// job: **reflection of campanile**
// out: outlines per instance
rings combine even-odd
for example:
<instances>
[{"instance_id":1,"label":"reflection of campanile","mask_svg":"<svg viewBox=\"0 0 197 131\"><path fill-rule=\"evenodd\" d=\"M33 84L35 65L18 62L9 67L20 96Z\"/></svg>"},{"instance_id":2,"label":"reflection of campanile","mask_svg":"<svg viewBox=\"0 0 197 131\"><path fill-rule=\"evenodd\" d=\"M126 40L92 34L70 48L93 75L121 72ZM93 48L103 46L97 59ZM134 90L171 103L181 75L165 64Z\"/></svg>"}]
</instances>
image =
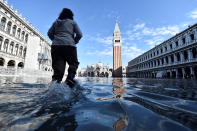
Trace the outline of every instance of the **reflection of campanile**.
<instances>
[{"instance_id":1,"label":"reflection of campanile","mask_svg":"<svg viewBox=\"0 0 197 131\"><path fill-rule=\"evenodd\" d=\"M116 22L115 29L113 35L113 77L122 77L122 54L121 49L122 51L121 46L122 41L121 38L120 31L117 20Z\"/></svg>"}]
</instances>

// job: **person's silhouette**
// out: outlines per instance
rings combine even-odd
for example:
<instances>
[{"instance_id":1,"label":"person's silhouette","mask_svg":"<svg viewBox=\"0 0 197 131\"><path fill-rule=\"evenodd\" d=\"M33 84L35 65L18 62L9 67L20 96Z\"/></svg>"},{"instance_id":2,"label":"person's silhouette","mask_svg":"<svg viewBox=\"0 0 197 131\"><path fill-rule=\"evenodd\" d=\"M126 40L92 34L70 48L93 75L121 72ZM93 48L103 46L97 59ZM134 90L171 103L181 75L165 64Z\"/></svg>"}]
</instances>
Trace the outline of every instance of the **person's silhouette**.
<instances>
[{"instance_id":1,"label":"person's silhouette","mask_svg":"<svg viewBox=\"0 0 197 131\"><path fill-rule=\"evenodd\" d=\"M68 71L68 75L65 82L71 87L73 87L75 83L74 78L79 64L77 56L77 52L76 45L78 43L82 36L80 29L77 24L73 19L73 13L70 9L64 8L60 14L58 18L53 24L49 30L48 33L49 38L52 40L51 52L52 60L52 67L54 72L52 77L52 81L55 81L59 83L61 82L64 75L66 65L66 61L67 62L69 66Z\"/></svg>"}]
</instances>

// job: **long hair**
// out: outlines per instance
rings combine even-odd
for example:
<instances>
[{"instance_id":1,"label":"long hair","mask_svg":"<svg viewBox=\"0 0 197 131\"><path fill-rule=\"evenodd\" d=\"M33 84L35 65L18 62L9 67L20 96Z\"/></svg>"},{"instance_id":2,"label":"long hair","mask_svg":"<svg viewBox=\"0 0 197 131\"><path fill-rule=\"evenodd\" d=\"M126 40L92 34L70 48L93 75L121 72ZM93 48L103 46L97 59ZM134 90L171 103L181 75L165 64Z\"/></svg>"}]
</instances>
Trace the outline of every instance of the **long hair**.
<instances>
[{"instance_id":1,"label":"long hair","mask_svg":"<svg viewBox=\"0 0 197 131\"><path fill-rule=\"evenodd\" d=\"M63 20L64 19L69 19L73 20L73 16L74 16L73 12L69 9L67 8L63 8L63 9L58 18L59 19Z\"/></svg>"}]
</instances>

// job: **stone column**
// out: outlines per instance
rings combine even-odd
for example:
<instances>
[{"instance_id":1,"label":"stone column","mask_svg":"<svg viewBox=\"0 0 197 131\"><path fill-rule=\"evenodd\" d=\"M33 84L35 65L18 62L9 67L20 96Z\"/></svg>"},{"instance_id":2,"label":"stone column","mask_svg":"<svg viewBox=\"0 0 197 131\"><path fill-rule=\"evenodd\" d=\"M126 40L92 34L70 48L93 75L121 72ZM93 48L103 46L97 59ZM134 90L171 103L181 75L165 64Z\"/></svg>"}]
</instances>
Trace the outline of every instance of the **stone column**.
<instances>
[{"instance_id":1,"label":"stone column","mask_svg":"<svg viewBox=\"0 0 197 131\"><path fill-rule=\"evenodd\" d=\"M185 52L181 51L180 54L180 61L183 62L184 62L184 54L183 53Z\"/></svg>"},{"instance_id":2,"label":"stone column","mask_svg":"<svg viewBox=\"0 0 197 131\"><path fill-rule=\"evenodd\" d=\"M1 47L0 48L1 52L3 50L4 42L5 42L5 38L3 38Z\"/></svg>"},{"instance_id":3,"label":"stone column","mask_svg":"<svg viewBox=\"0 0 197 131\"><path fill-rule=\"evenodd\" d=\"M9 40L6 51L7 53L11 53L9 52L10 44L11 42Z\"/></svg>"},{"instance_id":4,"label":"stone column","mask_svg":"<svg viewBox=\"0 0 197 131\"><path fill-rule=\"evenodd\" d=\"M172 63L171 58L171 56L168 56L168 63L171 64Z\"/></svg>"},{"instance_id":5,"label":"stone column","mask_svg":"<svg viewBox=\"0 0 197 131\"><path fill-rule=\"evenodd\" d=\"M188 51L188 60L191 60L192 58L192 53L191 49L186 50Z\"/></svg>"},{"instance_id":6,"label":"stone column","mask_svg":"<svg viewBox=\"0 0 197 131\"><path fill-rule=\"evenodd\" d=\"M188 32L185 37L185 41L186 45L189 43L189 39L188 35L189 37Z\"/></svg>"},{"instance_id":7,"label":"stone column","mask_svg":"<svg viewBox=\"0 0 197 131\"><path fill-rule=\"evenodd\" d=\"M185 78L185 69L183 67L182 70L183 78Z\"/></svg>"},{"instance_id":8,"label":"stone column","mask_svg":"<svg viewBox=\"0 0 197 131\"><path fill-rule=\"evenodd\" d=\"M160 63L160 66L163 66L162 62L162 58L159 59Z\"/></svg>"},{"instance_id":9,"label":"stone column","mask_svg":"<svg viewBox=\"0 0 197 131\"><path fill-rule=\"evenodd\" d=\"M193 67L190 67L190 71L192 78L195 78L194 69Z\"/></svg>"},{"instance_id":10,"label":"stone column","mask_svg":"<svg viewBox=\"0 0 197 131\"><path fill-rule=\"evenodd\" d=\"M177 57L175 53L174 54L174 63L177 63Z\"/></svg>"},{"instance_id":11,"label":"stone column","mask_svg":"<svg viewBox=\"0 0 197 131\"><path fill-rule=\"evenodd\" d=\"M8 20L6 20L4 31L7 33L7 30L6 32L7 28Z\"/></svg>"},{"instance_id":12,"label":"stone column","mask_svg":"<svg viewBox=\"0 0 197 131\"><path fill-rule=\"evenodd\" d=\"M172 78L172 70L170 70L170 78Z\"/></svg>"},{"instance_id":13,"label":"stone column","mask_svg":"<svg viewBox=\"0 0 197 131\"><path fill-rule=\"evenodd\" d=\"M164 65L166 65L166 57L164 57Z\"/></svg>"},{"instance_id":14,"label":"stone column","mask_svg":"<svg viewBox=\"0 0 197 131\"><path fill-rule=\"evenodd\" d=\"M10 28L12 28L10 30L10 34L12 34L13 22Z\"/></svg>"},{"instance_id":15,"label":"stone column","mask_svg":"<svg viewBox=\"0 0 197 131\"><path fill-rule=\"evenodd\" d=\"M8 62L5 58L4 65L3 67L6 68L7 68L7 67Z\"/></svg>"},{"instance_id":16,"label":"stone column","mask_svg":"<svg viewBox=\"0 0 197 131\"><path fill-rule=\"evenodd\" d=\"M175 69L176 73L176 79L177 79L179 74L178 73L178 69Z\"/></svg>"}]
</instances>

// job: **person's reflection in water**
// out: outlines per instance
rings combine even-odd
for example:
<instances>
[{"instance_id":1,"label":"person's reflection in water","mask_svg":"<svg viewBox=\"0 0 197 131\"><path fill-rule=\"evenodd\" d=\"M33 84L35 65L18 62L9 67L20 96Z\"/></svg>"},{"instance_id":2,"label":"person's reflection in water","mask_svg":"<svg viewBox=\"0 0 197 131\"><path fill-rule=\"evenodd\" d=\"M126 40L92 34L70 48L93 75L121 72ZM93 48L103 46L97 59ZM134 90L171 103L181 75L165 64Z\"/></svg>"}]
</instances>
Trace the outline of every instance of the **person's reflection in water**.
<instances>
[{"instance_id":1,"label":"person's reflection in water","mask_svg":"<svg viewBox=\"0 0 197 131\"><path fill-rule=\"evenodd\" d=\"M121 108L124 112L124 117L123 117L116 121L114 125L113 124L113 128L116 130L114 131L122 131L126 126L127 128L128 122L128 116L127 112L123 107L120 101L120 99L123 93L124 94L126 92L124 87L123 82L121 78L117 79L119 78L115 78L114 80L113 78L113 82L112 85L114 85L113 89L113 93L116 95L115 97L120 105Z\"/></svg>"}]
</instances>

